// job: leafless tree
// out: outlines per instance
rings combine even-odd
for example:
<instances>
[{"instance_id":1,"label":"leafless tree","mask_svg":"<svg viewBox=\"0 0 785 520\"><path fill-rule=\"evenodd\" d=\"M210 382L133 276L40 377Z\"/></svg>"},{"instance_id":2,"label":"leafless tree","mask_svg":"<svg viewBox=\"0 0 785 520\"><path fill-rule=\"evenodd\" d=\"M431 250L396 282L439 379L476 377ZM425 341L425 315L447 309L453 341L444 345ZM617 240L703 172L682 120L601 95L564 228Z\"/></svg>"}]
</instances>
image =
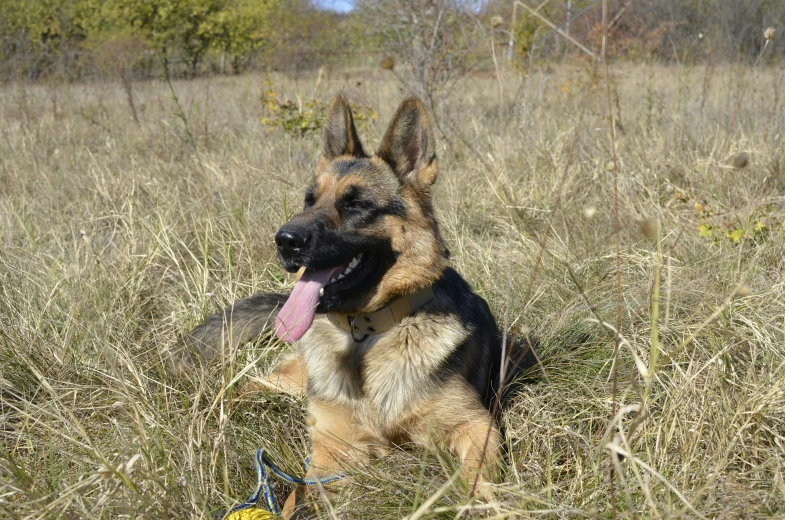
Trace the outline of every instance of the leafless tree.
<instances>
[{"instance_id":1,"label":"leafless tree","mask_svg":"<svg viewBox=\"0 0 785 520\"><path fill-rule=\"evenodd\" d=\"M441 100L449 96L456 83L476 66L482 54L477 50L487 36L476 15L480 7L480 3L468 0L358 0L357 5L358 13L362 16L371 38L377 38L386 51L396 56L401 65L392 71L407 87L426 101L434 113Z\"/></svg>"}]
</instances>

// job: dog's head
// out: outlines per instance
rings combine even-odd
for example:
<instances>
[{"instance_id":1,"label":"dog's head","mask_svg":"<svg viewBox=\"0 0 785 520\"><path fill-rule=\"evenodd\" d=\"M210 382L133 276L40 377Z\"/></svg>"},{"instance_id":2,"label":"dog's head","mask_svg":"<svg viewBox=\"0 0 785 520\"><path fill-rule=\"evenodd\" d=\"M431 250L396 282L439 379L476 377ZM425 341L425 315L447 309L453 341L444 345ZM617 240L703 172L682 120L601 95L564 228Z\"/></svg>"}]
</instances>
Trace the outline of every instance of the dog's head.
<instances>
[{"instance_id":1,"label":"dog's head","mask_svg":"<svg viewBox=\"0 0 785 520\"><path fill-rule=\"evenodd\" d=\"M406 98L397 111L375 155L366 154L357 134L349 105L343 96L338 96L329 108L324 126L321 155L317 165L313 183L306 192L303 211L281 227L275 237L280 262L289 273L303 269L302 275L281 315L303 315L301 322L282 324L290 332L282 331L279 323L279 336L295 341L307 330L313 319L313 312L333 312L355 314L375 310L399 295L412 293L435 282L441 275L446 265L448 255L433 214L430 189L438 176L434 137L425 108L419 98Z\"/></svg>"}]
</instances>

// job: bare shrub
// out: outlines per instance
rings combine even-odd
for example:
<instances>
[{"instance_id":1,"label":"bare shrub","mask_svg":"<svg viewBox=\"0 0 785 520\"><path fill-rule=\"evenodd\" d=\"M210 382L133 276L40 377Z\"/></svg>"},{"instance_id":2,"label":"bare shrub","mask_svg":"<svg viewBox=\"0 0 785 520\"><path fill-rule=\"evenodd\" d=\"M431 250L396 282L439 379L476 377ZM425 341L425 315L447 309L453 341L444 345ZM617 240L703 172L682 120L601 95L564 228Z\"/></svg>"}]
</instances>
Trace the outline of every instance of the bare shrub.
<instances>
[{"instance_id":1,"label":"bare shrub","mask_svg":"<svg viewBox=\"0 0 785 520\"><path fill-rule=\"evenodd\" d=\"M481 55L475 52L485 37L485 31L472 10L475 4L465 0L391 0L376 1L362 0L357 3L357 9L372 36L378 39L387 52L399 57L402 71L394 71L397 78L412 92L427 100L432 110L444 99L449 97L456 82L476 66Z\"/></svg>"},{"instance_id":2,"label":"bare shrub","mask_svg":"<svg viewBox=\"0 0 785 520\"><path fill-rule=\"evenodd\" d=\"M134 101L133 88L133 80L139 77L146 77L151 74L152 62L150 51L141 39L128 36L120 36L104 42L92 51L92 62L95 69L103 78L119 79L125 93L128 105L134 120L138 125L139 121L137 109Z\"/></svg>"}]
</instances>

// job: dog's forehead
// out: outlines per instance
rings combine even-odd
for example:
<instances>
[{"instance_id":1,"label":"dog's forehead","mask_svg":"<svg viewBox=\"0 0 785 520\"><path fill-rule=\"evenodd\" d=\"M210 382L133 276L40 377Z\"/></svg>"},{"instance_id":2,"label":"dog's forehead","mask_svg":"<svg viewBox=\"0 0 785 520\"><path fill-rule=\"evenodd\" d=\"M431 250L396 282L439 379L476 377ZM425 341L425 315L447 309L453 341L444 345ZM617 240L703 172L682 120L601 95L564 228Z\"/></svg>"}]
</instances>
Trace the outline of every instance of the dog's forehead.
<instances>
[{"instance_id":1,"label":"dog's forehead","mask_svg":"<svg viewBox=\"0 0 785 520\"><path fill-rule=\"evenodd\" d=\"M399 183L392 170L386 163L377 157L363 158L346 157L338 159L328 164L317 180L317 192L323 194L334 190L341 191L351 186L365 186L373 189L374 193L381 197L394 195L398 191Z\"/></svg>"},{"instance_id":2,"label":"dog's forehead","mask_svg":"<svg viewBox=\"0 0 785 520\"><path fill-rule=\"evenodd\" d=\"M350 159L345 159L337 160L330 164L328 169L330 173L337 175L340 178L351 173L361 175L371 173L372 165L368 159L348 158Z\"/></svg>"}]
</instances>

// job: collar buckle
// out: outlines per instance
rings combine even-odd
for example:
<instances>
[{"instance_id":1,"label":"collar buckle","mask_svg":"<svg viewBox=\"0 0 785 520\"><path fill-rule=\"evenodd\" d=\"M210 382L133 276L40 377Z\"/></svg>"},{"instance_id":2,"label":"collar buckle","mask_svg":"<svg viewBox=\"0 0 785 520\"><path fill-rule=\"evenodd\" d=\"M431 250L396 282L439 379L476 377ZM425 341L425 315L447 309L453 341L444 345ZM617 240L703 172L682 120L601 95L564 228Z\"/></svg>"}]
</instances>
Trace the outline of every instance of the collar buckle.
<instances>
[{"instance_id":1,"label":"collar buckle","mask_svg":"<svg viewBox=\"0 0 785 520\"><path fill-rule=\"evenodd\" d=\"M349 322L350 332L353 342L359 343L363 342L370 334L364 334L356 335L356 331L360 328L354 324L358 316L347 316Z\"/></svg>"}]
</instances>

